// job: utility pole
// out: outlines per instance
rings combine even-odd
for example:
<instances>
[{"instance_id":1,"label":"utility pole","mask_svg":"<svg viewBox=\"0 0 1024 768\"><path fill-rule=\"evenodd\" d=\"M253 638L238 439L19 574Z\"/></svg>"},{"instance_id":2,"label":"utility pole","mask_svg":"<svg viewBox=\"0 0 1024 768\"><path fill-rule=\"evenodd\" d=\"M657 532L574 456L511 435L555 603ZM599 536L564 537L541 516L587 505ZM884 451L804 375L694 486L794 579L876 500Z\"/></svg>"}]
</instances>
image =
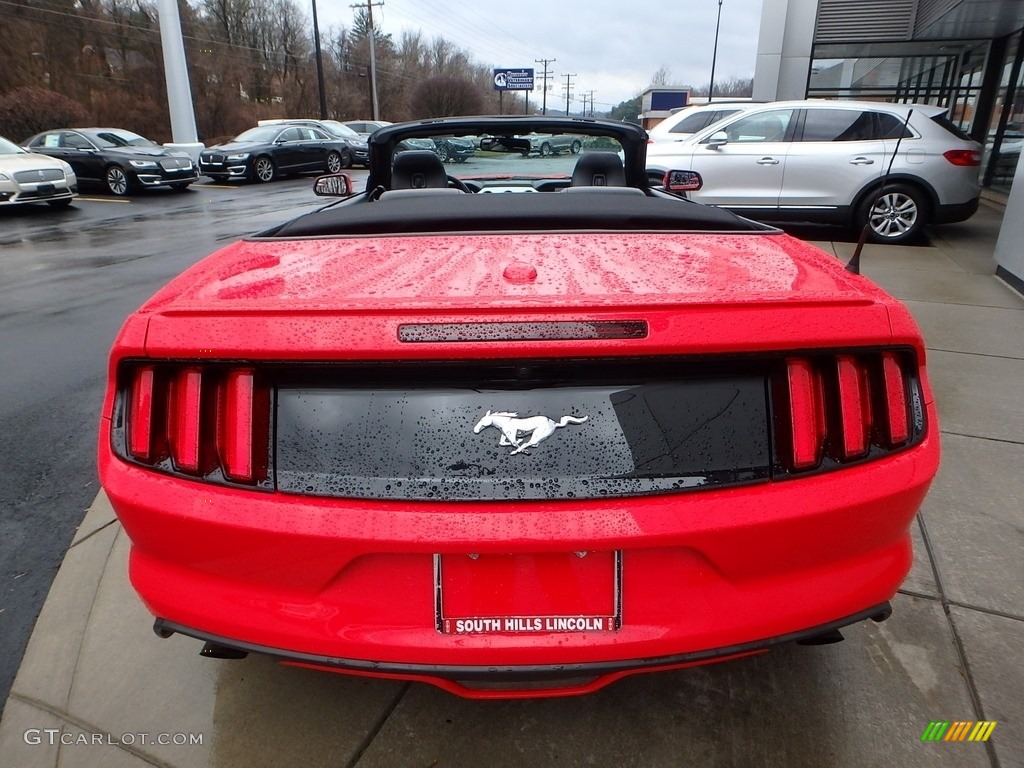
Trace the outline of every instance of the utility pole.
<instances>
[{"instance_id":1,"label":"utility pole","mask_svg":"<svg viewBox=\"0 0 1024 768\"><path fill-rule=\"evenodd\" d=\"M571 86L571 78L577 77L576 73L563 75L566 79L565 91L566 99L566 108L565 115L569 116L569 107L572 95Z\"/></svg>"},{"instance_id":2,"label":"utility pole","mask_svg":"<svg viewBox=\"0 0 1024 768\"><path fill-rule=\"evenodd\" d=\"M714 42L712 62L708 96L708 103L712 103L713 91L715 68L717 55L717 49L721 16L722 0L718 0L718 12Z\"/></svg>"},{"instance_id":3,"label":"utility pole","mask_svg":"<svg viewBox=\"0 0 1024 768\"><path fill-rule=\"evenodd\" d=\"M315 49L318 89L320 112L320 117L323 121L328 118L326 102L325 88L323 67L316 0L312 0L312 8L314 32Z\"/></svg>"},{"instance_id":4,"label":"utility pole","mask_svg":"<svg viewBox=\"0 0 1024 768\"><path fill-rule=\"evenodd\" d=\"M591 89L588 93L589 93L589 100L590 106L589 113L589 117L594 117L594 98L595 90ZM586 107L584 107L584 117L588 116L586 111Z\"/></svg>"},{"instance_id":5,"label":"utility pole","mask_svg":"<svg viewBox=\"0 0 1024 768\"><path fill-rule=\"evenodd\" d=\"M373 6L383 6L383 2L372 2L372 0L366 0L366 6L368 26L369 46L370 60L368 73L369 77L372 101L372 119L376 121L380 119L379 114L379 107L377 89L375 50L375 32L373 22ZM356 8L360 8L362 5L354 4L349 7Z\"/></svg>"},{"instance_id":6,"label":"utility pole","mask_svg":"<svg viewBox=\"0 0 1024 768\"><path fill-rule=\"evenodd\" d=\"M544 67L542 77L542 114L547 115L546 106L546 93L547 95L549 73L548 66L550 63L554 63L557 59L541 59L539 60L535 60L535 63L543 63Z\"/></svg>"}]
</instances>

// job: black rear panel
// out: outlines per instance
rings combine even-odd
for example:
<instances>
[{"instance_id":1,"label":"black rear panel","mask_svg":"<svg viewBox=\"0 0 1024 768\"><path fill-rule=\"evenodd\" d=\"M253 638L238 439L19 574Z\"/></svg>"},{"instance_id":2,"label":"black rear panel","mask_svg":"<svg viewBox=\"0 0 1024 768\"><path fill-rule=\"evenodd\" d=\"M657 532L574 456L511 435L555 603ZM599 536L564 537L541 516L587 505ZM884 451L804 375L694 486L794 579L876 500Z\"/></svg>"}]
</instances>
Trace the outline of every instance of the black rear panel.
<instances>
[{"instance_id":1,"label":"black rear panel","mask_svg":"<svg viewBox=\"0 0 1024 768\"><path fill-rule=\"evenodd\" d=\"M458 369L386 369L337 378L280 383L276 392L275 478L280 492L352 498L465 500L601 498L647 494L769 479L773 467L766 371L737 370L617 363L564 365L548 362Z\"/></svg>"}]
</instances>

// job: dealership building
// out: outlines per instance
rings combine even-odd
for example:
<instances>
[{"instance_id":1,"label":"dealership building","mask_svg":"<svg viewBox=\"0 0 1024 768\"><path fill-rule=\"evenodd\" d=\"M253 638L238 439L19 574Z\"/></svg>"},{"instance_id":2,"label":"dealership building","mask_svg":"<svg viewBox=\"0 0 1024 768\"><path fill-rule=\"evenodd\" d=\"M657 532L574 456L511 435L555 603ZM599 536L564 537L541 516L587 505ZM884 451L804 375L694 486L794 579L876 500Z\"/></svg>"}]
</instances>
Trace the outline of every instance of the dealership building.
<instances>
[{"instance_id":1,"label":"dealership building","mask_svg":"<svg viewBox=\"0 0 1024 768\"><path fill-rule=\"evenodd\" d=\"M1024 180L1024 168L1020 161L1024 139L1024 2L1020 0L763 0L753 95L755 100L818 98L857 99L907 103L918 102L946 106L954 123L984 147L981 175L986 194L1005 200L1007 208L996 254L1001 276L1024 290L1024 218L1024 181L1011 191L1012 179Z\"/></svg>"}]
</instances>

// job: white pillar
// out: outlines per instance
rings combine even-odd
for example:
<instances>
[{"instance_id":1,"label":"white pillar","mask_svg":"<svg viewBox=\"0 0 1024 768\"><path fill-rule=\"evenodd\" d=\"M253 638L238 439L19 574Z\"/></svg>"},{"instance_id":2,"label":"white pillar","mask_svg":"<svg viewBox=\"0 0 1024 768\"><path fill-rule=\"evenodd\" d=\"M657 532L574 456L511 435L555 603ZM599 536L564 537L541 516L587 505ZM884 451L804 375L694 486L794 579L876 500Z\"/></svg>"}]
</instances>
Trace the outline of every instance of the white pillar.
<instances>
[{"instance_id":1,"label":"white pillar","mask_svg":"<svg viewBox=\"0 0 1024 768\"><path fill-rule=\"evenodd\" d=\"M1018 162L995 250L995 256L998 267L998 273L1018 290L1024 292L1024 225L1024 153L1022 153Z\"/></svg>"},{"instance_id":2,"label":"white pillar","mask_svg":"<svg viewBox=\"0 0 1024 768\"><path fill-rule=\"evenodd\" d=\"M203 145L198 143L192 99L183 43L177 0L157 0L170 117L173 143L166 145L182 148L191 153L196 159Z\"/></svg>"},{"instance_id":3,"label":"white pillar","mask_svg":"<svg viewBox=\"0 0 1024 768\"><path fill-rule=\"evenodd\" d=\"M813 44L813 39L819 0L763 0L753 91L753 100L764 101L805 98Z\"/></svg>"}]
</instances>

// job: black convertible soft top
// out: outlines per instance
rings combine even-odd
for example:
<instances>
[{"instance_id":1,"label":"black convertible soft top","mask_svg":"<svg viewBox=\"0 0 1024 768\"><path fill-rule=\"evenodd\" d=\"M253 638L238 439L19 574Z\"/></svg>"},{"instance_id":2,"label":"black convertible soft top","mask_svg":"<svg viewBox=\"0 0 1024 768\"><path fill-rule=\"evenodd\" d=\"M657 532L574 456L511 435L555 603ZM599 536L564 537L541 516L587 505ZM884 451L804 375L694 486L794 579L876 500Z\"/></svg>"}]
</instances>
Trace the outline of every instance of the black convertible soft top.
<instances>
[{"instance_id":1,"label":"black convertible soft top","mask_svg":"<svg viewBox=\"0 0 1024 768\"><path fill-rule=\"evenodd\" d=\"M774 228L742 218L724 210L705 206L688 201L638 195L548 193L471 193L388 199L332 207L305 215L258 236L283 238L361 235L389 235L464 232L481 233L507 231L543 232L548 231L630 231L773 232Z\"/></svg>"}]
</instances>

